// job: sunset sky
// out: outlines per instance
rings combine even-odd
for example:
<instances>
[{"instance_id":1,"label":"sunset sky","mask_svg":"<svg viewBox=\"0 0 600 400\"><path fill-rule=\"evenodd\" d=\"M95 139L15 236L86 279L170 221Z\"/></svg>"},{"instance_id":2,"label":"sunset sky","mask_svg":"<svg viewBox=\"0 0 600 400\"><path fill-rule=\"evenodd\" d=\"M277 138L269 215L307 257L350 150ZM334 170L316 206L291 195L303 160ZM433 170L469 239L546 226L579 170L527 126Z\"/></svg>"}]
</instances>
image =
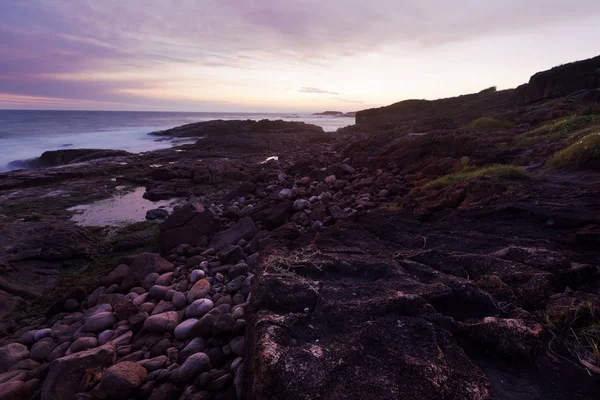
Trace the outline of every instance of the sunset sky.
<instances>
[{"instance_id":1,"label":"sunset sky","mask_svg":"<svg viewBox=\"0 0 600 400\"><path fill-rule=\"evenodd\" d=\"M454 0L167 0L1 0L0 5L0 108L199 111L319 111L329 109L349 111L384 105L410 98L439 98L477 91L494 85L503 90L526 82L533 73L568 62L600 55L600 0Z\"/></svg>"}]
</instances>

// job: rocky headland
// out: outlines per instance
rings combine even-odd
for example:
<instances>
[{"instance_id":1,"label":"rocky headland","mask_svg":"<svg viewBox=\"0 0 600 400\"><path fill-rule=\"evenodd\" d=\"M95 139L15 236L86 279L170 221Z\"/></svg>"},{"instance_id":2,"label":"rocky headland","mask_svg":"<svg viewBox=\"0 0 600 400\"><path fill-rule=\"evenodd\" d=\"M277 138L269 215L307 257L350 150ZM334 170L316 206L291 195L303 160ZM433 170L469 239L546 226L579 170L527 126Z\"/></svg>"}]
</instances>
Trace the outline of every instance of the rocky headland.
<instances>
[{"instance_id":1,"label":"rocky headland","mask_svg":"<svg viewBox=\"0 0 600 400\"><path fill-rule=\"evenodd\" d=\"M354 399L597 399L599 394L600 358L600 57L537 73L526 86L500 92L491 87L479 93L434 101L412 100L356 113L356 124L332 134L312 125L279 121L210 121L154 133L159 136L196 139L195 143L142 154L85 150L67 150L44 155L30 165L40 167L0 174L0 399ZM73 221L74 206L91 203L142 187L147 200L177 199L175 208L149 210L147 220L123 226L80 226Z\"/></svg>"}]
</instances>

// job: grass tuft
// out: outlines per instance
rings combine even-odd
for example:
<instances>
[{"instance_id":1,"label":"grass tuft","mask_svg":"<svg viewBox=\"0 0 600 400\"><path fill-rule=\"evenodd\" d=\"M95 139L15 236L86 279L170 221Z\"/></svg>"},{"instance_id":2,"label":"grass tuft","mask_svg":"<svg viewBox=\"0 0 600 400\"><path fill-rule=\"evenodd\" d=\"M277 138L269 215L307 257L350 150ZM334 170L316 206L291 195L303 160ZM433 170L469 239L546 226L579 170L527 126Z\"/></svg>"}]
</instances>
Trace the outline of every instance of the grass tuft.
<instances>
[{"instance_id":1,"label":"grass tuft","mask_svg":"<svg viewBox=\"0 0 600 400\"><path fill-rule=\"evenodd\" d=\"M511 122L506 120L500 120L488 117L483 117L472 121L464 127L464 129L473 130L483 130L504 129L508 129L513 127L515 125Z\"/></svg>"},{"instance_id":2,"label":"grass tuft","mask_svg":"<svg viewBox=\"0 0 600 400\"><path fill-rule=\"evenodd\" d=\"M598 129L595 125L600 124L600 115L594 114L586 114L578 116L575 115L550 122L541 126L534 130L523 135L516 140L516 145L520 147L529 147L541 142L555 142L564 139L570 139L580 137L588 133L590 129Z\"/></svg>"},{"instance_id":3,"label":"grass tuft","mask_svg":"<svg viewBox=\"0 0 600 400\"><path fill-rule=\"evenodd\" d=\"M502 165L498 164L480 168L468 167L459 172L446 175L426 184L423 188L428 189L442 189L477 176L483 176L496 178L513 181L526 180L534 179L532 175L520 168L512 165Z\"/></svg>"},{"instance_id":4,"label":"grass tuft","mask_svg":"<svg viewBox=\"0 0 600 400\"><path fill-rule=\"evenodd\" d=\"M575 168L583 166L590 162L600 160L600 132L595 132L580 139L566 148L554 154L548 161L548 165L552 167L561 169L568 168Z\"/></svg>"}]
</instances>

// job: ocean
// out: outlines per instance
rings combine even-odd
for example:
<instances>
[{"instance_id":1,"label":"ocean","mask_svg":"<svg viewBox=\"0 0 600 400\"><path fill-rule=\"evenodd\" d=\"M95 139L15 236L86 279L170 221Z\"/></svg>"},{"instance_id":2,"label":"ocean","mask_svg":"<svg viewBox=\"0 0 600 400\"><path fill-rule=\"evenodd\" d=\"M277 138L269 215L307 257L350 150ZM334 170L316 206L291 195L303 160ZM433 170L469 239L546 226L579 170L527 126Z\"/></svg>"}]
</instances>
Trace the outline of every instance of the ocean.
<instances>
[{"instance_id":1,"label":"ocean","mask_svg":"<svg viewBox=\"0 0 600 400\"><path fill-rule=\"evenodd\" d=\"M45 151L51 150L85 148L116 149L134 152L142 152L170 147L180 143L149 135L149 133L190 123L220 119L226 120L247 119L281 119L291 121L300 121L321 126L326 131L332 132L340 128L354 123L354 118L306 115L302 114L232 113L219 113L151 112L77 111L0 110L0 172L18 169L17 165L10 165L11 161L26 160L38 157Z\"/></svg>"}]
</instances>

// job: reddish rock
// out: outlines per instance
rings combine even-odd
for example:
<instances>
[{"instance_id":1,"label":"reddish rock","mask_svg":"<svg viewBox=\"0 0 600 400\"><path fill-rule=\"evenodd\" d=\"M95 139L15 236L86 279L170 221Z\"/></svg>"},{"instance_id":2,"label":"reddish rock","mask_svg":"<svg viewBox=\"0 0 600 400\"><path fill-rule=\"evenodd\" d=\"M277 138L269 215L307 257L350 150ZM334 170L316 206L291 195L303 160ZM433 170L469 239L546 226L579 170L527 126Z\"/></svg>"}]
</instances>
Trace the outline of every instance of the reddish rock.
<instances>
[{"instance_id":1,"label":"reddish rock","mask_svg":"<svg viewBox=\"0 0 600 400\"><path fill-rule=\"evenodd\" d=\"M89 373L95 371L99 372L103 369L109 367L114 364L116 357L115 346L109 343L103 346L89 350L84 351L57 359L50 364L48 375L45 379L41 395L41 400L74 400L76 394L85 390L87 386L87 377Z\"/></svg>"},{"instance_id":2,"label":"reddish rock","mask_svg":"<svg viewBox=\"0 0 600 400\"><path fill-rule=\"evenodd\" d=\"M129 397L135 393L135 391L143 385L147 379L148 375L146 369L136 362L121 362L107 369L102 376L100 382L104 391L113 398L120 399L124 399Z\"/></svg>"}]
</instances>

